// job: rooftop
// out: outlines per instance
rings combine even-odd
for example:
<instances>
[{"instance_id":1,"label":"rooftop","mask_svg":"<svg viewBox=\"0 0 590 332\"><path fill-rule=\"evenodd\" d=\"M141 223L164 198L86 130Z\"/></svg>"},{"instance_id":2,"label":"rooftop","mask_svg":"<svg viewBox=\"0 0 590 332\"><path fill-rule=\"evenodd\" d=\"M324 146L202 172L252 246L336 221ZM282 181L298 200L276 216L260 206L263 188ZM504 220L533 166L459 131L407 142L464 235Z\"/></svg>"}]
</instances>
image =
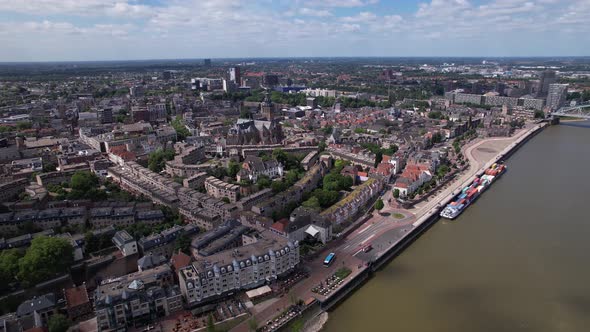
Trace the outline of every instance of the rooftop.
<instances>
[{"instance_id":1,"label":"rooftop","mask_svg":"<svg viewBox=\"0 0 590 332\"><path fill-rule=\"evenodd\" d=\"M67 303L68 308L74 307L88 303L89 303L89 299L86 287L83 283L83 285L77 287L69 288L64 291L64 295Z\"/></svg>"}]
</instances>

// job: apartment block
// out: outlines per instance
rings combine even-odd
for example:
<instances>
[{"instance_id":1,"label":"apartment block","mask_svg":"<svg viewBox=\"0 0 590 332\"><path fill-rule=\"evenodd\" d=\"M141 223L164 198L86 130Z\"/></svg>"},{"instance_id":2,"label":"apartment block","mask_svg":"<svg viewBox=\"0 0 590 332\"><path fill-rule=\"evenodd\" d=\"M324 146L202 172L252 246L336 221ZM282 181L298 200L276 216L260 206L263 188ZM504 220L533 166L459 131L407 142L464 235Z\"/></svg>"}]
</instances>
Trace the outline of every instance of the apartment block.
<instances>
[{"instance_id":1,"label":"apartment block","mask_svg":"<svg viewBox=\"0 0 590 332\"><path fill-rule=\"evenodd\" d=\"M230 184L211 176L209 176L205 181L204 185L206 190L208 194L216 198L227 198L231 203L235 203L239 199L240 189L239 185Z\"/></svg>"},{"instance_id":2,"label":"apartment block","mask_svg":"<svg viewBox=\"0 0 590 332\"><path fill-rule=\"evenodd\" d=\"M94 294L95 311L97 318L98 331L111 331L126 330L132 327L139 327L150 323L159 318L167 316L182 309L182 298L178 286L174 285L173 273L168 265L162 265L155 268L103 281L97 288Z\"/></svg>"},{"instance_id":3,"label":"apartment block","mask_svg":"<svg viewBox=\"0 0 590 332\"><path fill-rule=\"evenodd\" d=\"M229 294L240 290L256 288L280 276L287 275L296 267L300 260L299 253L299 246L297 242L293 243L268 231L266 231L250 243L238 248L223 251L204 257L200 257L192 264L179 270L178 275L181 292L187 305L191 307L220 299Z\"/></svg>"}]
</instances>

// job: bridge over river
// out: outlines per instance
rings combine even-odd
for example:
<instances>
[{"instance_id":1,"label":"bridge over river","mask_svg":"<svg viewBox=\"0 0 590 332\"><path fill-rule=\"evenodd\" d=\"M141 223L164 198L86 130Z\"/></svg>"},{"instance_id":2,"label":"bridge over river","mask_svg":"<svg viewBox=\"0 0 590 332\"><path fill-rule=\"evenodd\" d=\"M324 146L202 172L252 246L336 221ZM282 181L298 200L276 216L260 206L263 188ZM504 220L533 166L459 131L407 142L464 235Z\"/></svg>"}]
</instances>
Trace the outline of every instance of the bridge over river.
<instances>
[{"instance_id":1,"label":"bridge over river","mask_svg":"<svg viewBox=\"0 0 590 332\"><path fill-rule=\"evenodd\" d=\"M552 117L570 117L586 119L590 120L590 104L586 104L582 105L563 107L552 113Z\"/></svg>"}]
</instances>

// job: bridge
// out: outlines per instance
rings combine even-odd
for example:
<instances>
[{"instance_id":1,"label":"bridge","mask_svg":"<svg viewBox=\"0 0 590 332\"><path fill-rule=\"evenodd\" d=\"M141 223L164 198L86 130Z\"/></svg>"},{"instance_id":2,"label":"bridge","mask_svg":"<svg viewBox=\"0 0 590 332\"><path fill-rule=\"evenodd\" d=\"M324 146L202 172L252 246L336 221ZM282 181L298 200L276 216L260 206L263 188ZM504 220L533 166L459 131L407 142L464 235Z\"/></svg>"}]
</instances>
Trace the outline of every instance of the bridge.
<instances>
[{"instance_id":1,"label":"bridge","mask_svg":"<svg viewBox=\"0 0 590 332\"><path fill-rule=\"evenodd\" d=\"M563 107L552 113L552 117L573 117L577 118L590 119L590 104L583 104L585 105L580 105L567 107Z\"/></svg>"}]
</instances>

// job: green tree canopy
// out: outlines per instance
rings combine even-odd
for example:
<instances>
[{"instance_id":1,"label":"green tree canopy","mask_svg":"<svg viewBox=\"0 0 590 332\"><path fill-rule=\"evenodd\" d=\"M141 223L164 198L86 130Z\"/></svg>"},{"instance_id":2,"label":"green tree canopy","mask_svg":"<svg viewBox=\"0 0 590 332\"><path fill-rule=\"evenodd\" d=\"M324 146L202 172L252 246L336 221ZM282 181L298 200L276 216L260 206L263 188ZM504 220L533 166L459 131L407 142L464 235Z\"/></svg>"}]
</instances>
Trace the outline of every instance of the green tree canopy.
<instances>
[{"instance_id":1,"label":"green tree canopy","mask_svg":"<svg viewBox=\"0 0 590 332\"><path fill-rule=\"evenodd\" d=\"M94 233L90 231L89 231L85 233L85 239L84 243L85 245L85 250L87 253L91 253L96 251L99 249L100 245L100 241L98 237L94 235Z\"/></svg>"},{"instance_id":2,"label":"green tree canopy","mask_svg":"<svg viewBox=\"0 0 590 332\"><path fill-rule=\"evenodd\" d=\"M48 328L49 332L66 332L70 326L71 324L67 317L63 315L58 313L53 315L49 318L48 324Z\"/></svg>"},{"instance_id":3,"label":"green tree canopy","mask_svg":"<svg viewBox=\"0 0 590 332\"><path fill-rule=\"evenodd\" d=\"M251 118L251 114L249 110L245 108L241 110L240 113L239 117L245 119L249 119Z\"/></svg>"},{"instance_id":4,"label":"green tree canopy","mask_svg":"<svg viewBox=\"0 0 590 332\"><path fill-rule=\"evenodd\" d=\"M316 196L312 196L312 197L302 203L302 205L303 207L315 210L319 210L321 207L319 200Z\"/></svg>"},{"instance_id":5,"label":"green tree canopy","mask_svg":"<svg viewBox=\"0 0 590 332\"><path fill-rule=\"evenodd\" d=\"M273 181L271 185L271 187L274 193L278 193L284 191L289 187L287 183L283 181Z\"/></svg>"},{"instance_id":6,"label":"green tree canopy","mask_svg":"<svg viewBox=\"0 0 590 332\"><path fill-rule=\"evenodd\" d=\"M34 239L31 244L24 257L19 262L19 271L18 278L29 285L33 285L62 273L67 272L73 261L73 247L68 241L62 238L41 236Z\"/></svg>"},{"instance_id":7,"label":"green tree canopy","mask_svg":"<svg viewBox=\"0 0 590 332\"><path fill-rule=\"evenodd\" d=\"M331 172L325 176L323 180L323 190L333 191L348 190L353 184L353 180L350 176L346 176L335 172Z\"/></svg>"},{"instance_id":8,"label":"green tree canopy","mask_svg":"<svg viewBox=\"0 0 590 332\"><path fill-rule=\"evenodd\" d=\"M99 185L100 185L98 176L93 173L86 171L79 171L74 174L70 182L70 186L72 190L68 195L68 198L73 199L83 199L102 200L108 198L105 192L99 189Z\"/></svg>"},{"instance_id":9,"label":"green tree canopy","mask_svg":"<svg viewBox=\"0 0 590 332\"><path fill-rule=\"evenodd\" d=\"M326 208L332 205L337 202L339 197L339 193L337 191L333 191L322 189L317 189L312 192L313 196L317 197L318 200L322 208Z\"/></svg>"},{"instance_id":10,"label":"green tree canopy","mask_svg":"<svg viewBox=\"0 0 590 332\"><path fill-rule=\"evenodd\" d=\"M181 117L177 116L174 120L171 121L171 125L175 130L177 134L177 140L180 141L184 141L190 134L189 130L186 127Z\"/></svg>"},{"instance_id":11,"label":"green tree canopy","mask_svg":"<svg viewBox=\"0 0 590 332\"><path fill-rule=\"evenodd\" d=\"M96 189L99 184L99 177L94 174L90 172L86 171L77 171L72 177L70 182L70 186L73 190L84 191L88 191L92 189Z\"/></svg>"},{"instance_id":12,"label":"green tree canopy","mask_svg":"<svg viewBox=\"0 0 590 332\"><path fill-rule=\"evenodd\" d=\"M272 182L268 176L262 175L260 176L258 176L257 181L256 183L259 189L262 189L271 187L272 183Z\"/></svg>"},{"instance_id":13,"label":"green tree canopy","mask_svg":"<svg viewBox=\"0 0 590 332\"><path fill-rule=\"evenodd\" d=\"M0 290L6 286L11 282L14 281L17 274L19 270L19 260L22 256L20 252L16 249L3 250L5 251L0 252Z\"/></svg>"},{"instance_id":14,"label":"green tree canopy","mask_svg":"<svg viewBox=\"0 0 590 332\"><path fill-rule=\"evenodd\" d=\"M165 167L165 162L173 159L175 154L174 150L170 149L158 149L150 154L148 158L148 168L154 172L158 173L162 171Z\"/></svg>"},{"instance_id":15,"label":"green tree canopy","mask_svg":"<svg viewBox=\"0 0 590 332\"><path fill-rule=\"evenodd\" d=\"M375 209L379 211L384 208L384 204L381 198L380 198L376 201L375 205Z\"/></svg>"},{"instance_id":16,"label":"green tree canopy","mask_svg":"<svg viewBox=\"0 0 590 332\"><path fill-rule=\"evenodd\" d=\"M228 163L227 174L231 177L233 178L237 175L241 168L241 166L239 163L232 160Z\"/></svg>"},{"instance_id":17,"label":"green tree canopy","mask_svg":"<svg viewBox=\"0 0 590 332\"><path fill-rule=\"evenodd\" d=\"M191 243L191 238L185 234L183 234L177 238L175 242L175 251L179 250L188 255L191 255L190 249Z\"/></svg>"}]
</instances>

